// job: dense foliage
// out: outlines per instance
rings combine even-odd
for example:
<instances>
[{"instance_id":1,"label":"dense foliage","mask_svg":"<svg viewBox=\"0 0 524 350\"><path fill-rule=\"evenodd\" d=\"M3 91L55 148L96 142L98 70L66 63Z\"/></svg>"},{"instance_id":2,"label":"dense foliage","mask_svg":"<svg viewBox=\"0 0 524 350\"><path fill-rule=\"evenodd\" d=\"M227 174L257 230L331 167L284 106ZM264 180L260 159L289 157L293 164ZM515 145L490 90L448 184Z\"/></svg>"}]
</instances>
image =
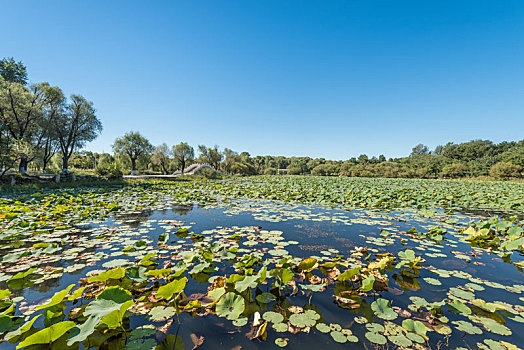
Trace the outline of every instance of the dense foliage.
<instances>
[{"instance_id":1,"label":"dense foliage","mask_svg":"<svg viewBox=\"0 0 524 350\"><path fill-rule=\"evenodd\" d=\"M24 174L28 169L28 165L32 162L39 168L45 171L54 155L60 150L61 164L60 168L67 173L69 161L73 153L98 136L102 129L102 125L96 116L93 104L80 95L71 95L70 99L66 98L60 88L45 82L27 86L27 77L26 68L21 62L17 62L12 58L0 60L0 173L3 174L18 165L18 170Z\"/></svg>"}]
</instances>

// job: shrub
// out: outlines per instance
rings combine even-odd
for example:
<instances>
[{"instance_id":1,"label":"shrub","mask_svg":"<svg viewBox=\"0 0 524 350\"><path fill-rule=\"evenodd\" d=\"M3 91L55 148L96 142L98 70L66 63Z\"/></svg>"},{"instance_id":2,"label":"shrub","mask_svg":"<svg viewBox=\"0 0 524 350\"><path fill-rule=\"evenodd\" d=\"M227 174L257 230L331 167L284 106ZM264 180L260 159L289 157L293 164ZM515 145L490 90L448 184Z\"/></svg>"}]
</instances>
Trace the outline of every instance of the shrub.
<instances>
[{"instance_id":1,"label":"shrub","mask_svg":"<svg viewBox=\"0 0 524 350\"><path fill-rule=\"evenodd\" d=\"M275 168L269 167L270 168L266 168L264 172L265 175L274 175L278 172L277 171Z\"/></svg>"},{"instance_id":2,"label":"shrub","mask_svg":"<svg viewBox=\"0 0 524 350\"><path fill-rule=\"evenodd\" d=\"M518 165L514 164L510 162L499 162L491 167L489 174L493 177L500 179L516 178L521 176L522 167Z\"/></svg>"},{"instance_id":3,"label":"shrub","mask_svg":"<svg viewBox=\"0 0 524 350\"><path fill-rule=\"evenodd\" d=\"M288 175L298 175L302 173L302 169L298 167L290 167L286 170L288 170Z\"/></svg>"},{"instance_id":4,"label":"shrub","mask_svg":"<svg viewBox=\"0 0 524 350\"><path fill-rule=\"evenodd\" d=\"M111 163L105 163L98 165L95 171L97 175L111 179L121 178L123 174L122 173L119 166L115 163L109 164Z\"/></svg>"},{"instance_id":5,"label":"shrub","mask_svg":"<svg viewBox=\"0 0 524 350\"><path fill-rule=\"evenodd\" d=\"M466 165L465 165L461 163L452 163L454 164L449 164L443 167L441 172L441 176L444 177L456 178L465 176L467 169Z\"/></svg>"},{"instance_id":6,"label":"shrub","mask_svg":"<svg viewBox=\"0 0 524 350\"><path fill-rule=\"evenodd\" d=\"M337 175L339 174L339 167L338 167L334 164L321 164L312 169L311 174L314 175L324 176Z\"/></svg>"},{"instance_id":7,"label":"shrub","mask_svg":"<svg viewBox=\"0 0 524 350\"><path fill-rule=\"evenodd\" d=\"M213 169L208 167L204 167L194 173L197 175L197 176L209 179L219 179L220 177L220 173L219 173Z\"/></svg>"}]
</instances>

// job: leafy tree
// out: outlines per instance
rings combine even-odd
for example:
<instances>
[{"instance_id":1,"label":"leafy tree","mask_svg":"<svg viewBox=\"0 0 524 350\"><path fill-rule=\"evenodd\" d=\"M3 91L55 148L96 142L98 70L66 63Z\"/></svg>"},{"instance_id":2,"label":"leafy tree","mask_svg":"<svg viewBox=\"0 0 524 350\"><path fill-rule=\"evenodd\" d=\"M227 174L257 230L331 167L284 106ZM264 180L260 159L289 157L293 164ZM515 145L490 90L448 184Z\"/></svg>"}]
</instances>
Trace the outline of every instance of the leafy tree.
<instances>
[{"instance_id":1,"label":"leafy tree","mask_svg":"<svg viewBox=\"0 0 524 350\"><path fill-rule=\"evenodd\" d=\"M5 128L9 136L12 140L13 148L17 158L20 159L19 170L22 173L26 173L28 164L34 155L38 143L37 138L39 123L43 113L43 107L46 102L41 85L34 85L28 88L17 82L5 82L0 88L0 122Z\"/></svg>"},{"instance_id":2,"label":"leafy tree","mask_svg":"<svg viewBox=\"0 0 524 350\"><path fill-rule=\"evenodd\" d=\"M14 58L10 57L11 58L5 58L0 61L0 75L5 82L17 83L23 85L27 85L27 70L25 65L20 61L16 62Z\"/></svg>"},{"instance_id":3,"label":"leafy tree","mask_svg":"<svg viewBox=\"0 0 524 350\"><path fill-rule=\"evenodd\" d=\"M87 100L82 95L71 95L71 101L66 107L65 113L59 114L54 123L62 155L62 171L67 173L69 159L75 150L82 147L88 142L92 141L102 132L102 125L100 121L96 116L94 107L92 102Z\"/></svg>"},{"instance_id":4,"label":"leafy tree","mask_svg":"<svg viewBox=\"0 0 524 350\"><path fill-rule=\"evenodd\" d=\"M163 143L155 148L151 159L153 163L161 167L164 174L167 174L169 166L169 164L171 160L170 155L171 155L171 151L166 143Z\"/></svg>"},{"instance_id":5,"label":"leafy tree","mask_svg":"<svg viewBox=\"0 0 524 350\"><path fill-rule=\"evenodd\" d=\"M58 138L57 126L55 120L65 112L65 98L60 88L51 86L47 83L42 83L40 85L45 103L43 106L42 115L38 123L39 137L38 143L41 149L42 167L43 171L45 172L48 165L54 155L58 150L60 146Z\"/></svg>"},{"instance_id":6,"label":"leafy tree","mask_svg":"<svg viewBox=\"0 0 524 350\"><path fill-rule=\"evenodd\" d=\"M417 156L424 155L429 153L429 148L426 146L422 144L419 144L412 148L411 156Z\"/></svg>"},{"instance_id":7,"label":"leafy tree","mask_svg":"<svg viewBox=\"0 0 524 350\"><path fill-rule=\"evenodd\" d=\"M497 178L502 179L514 178L521 177L522 167L518 165L508 162L499 162L492 166L490 170L490 176Z\"/></svg>"},{"instance_id":8,"label":"leafy tree","mask_svg":"<svg viewBox=\"0 0 524 350\"><path fill-rule=\"evenodd\" d=\"M181 172L183 173L187 163L192 162L194 158L194 148L189 145L188 143L182 142L177 145L173 147L173 154L174 158L177 163L181 168Z\"/></svg>"},{"instance_id":9,"label":"leafy tree","mask_svg":"<svg viewBox=\"0 0 524 350\"><path fill-rule=\"evenodd\" d=\"M113 145L113 149L116 154L125 155L130 158L132 170L132 175L136 175L136 162L138 158L150 155L152 153L154 148L148 140L137 132L129 132L122 137L116 139Z\"/></svg>"},{"instance_id":10,"label":"leafy tree","mask_svg":"<svg viewBox=\"0 0 524 350\"><path fill-rule=\"evenodd\" d=\"M365 164L369 162L369 159L367 155L365 154L361 154L358 158L357 160L359 164Z\"/></svg>"},{"instance_id":11,"label":"leafy tree","mask_svg":"<svg viewBox=\"0 0 524 350\"><path fill-rule=\"evenodd\" d=\"M221 162L223 158L223 155L219 150L217 145L214 146L214 148L209 148L203 145L199 145L198 147L199 149L201 162L206 163L212 166L217 170L218 170Z\"/></svg>"},{"instance_id":12,"label":"leafy tree","mask_svg":"<svg viewBox=\"0 0 524 350\"><path fill-rule=\"evenodd\" d=\"M467 166L465 164L461 163L453 163L445 166L442 169L441 175L444 177L454 178L461 177L465 176L467 170Z\"/></svg>"}]
</instances>

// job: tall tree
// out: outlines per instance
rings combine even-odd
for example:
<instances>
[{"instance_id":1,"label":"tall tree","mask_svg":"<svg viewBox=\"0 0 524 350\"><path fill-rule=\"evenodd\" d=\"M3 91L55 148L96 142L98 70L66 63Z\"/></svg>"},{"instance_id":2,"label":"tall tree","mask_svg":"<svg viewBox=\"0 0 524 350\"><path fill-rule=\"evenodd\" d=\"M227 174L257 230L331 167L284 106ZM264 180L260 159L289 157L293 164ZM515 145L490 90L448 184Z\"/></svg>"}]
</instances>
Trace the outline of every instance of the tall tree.
<instances>
[{"instance_id":1,"label":"tall tree","mask_svg":"<svg viewBox=\"0 0 524 350\"><path fill-rule=\"evenodd\" d=\"M167 174L169 166L169 164L171 160L170 155L171 155L171 151L166 143L163 143L155 148L151 159L153 163L154 164L158 165L161 167L164 174Z\"/></svg>"},{"instance_id":2,"label":"tall tree","mask_svg":"<svg viewBox=\"0 0 524 350\"><path fill-rule=\"evenodd\" d=\"M147 156L152 153L154 148L148 140L137 132L129 132L122 137L116 139L113 145L113 149L115 153L128 156L130 158L132 167L132 175L136 175L136 162L139 157Z\"/></svg>"},{"instance_id":3,"label":"tall tree","mask_svg":"<svg viewBox=\"0 0 524 350\"><path fill-rule=\"evenodd\" d=\"M57 133L62 155L62 163L63 172L68 172L68 162L75 149L82 148L86 143L95 139L102 132L102 125L100 121L96 116L94 107L92 102L87 100L82 95L71 95L71 101L66 107L65 113L61 113L55 120L55 129Z\"/></svg>"},{"instance_id":4,"label":"tall tree","mask_svg":"<svg viewBox=\"0 0 524 350\"><path fill-rule=\"evenodd\" d=\"M213 148L209 148L203 145L199 145L198 147L201 154L200 153L200 158L202 162L209 164L215 168L217 171L223 158L223 154L219 151L218 147L216 144Z\"/></svg>"},{"instance_id":5,"label":"tall tree","mask_svg":"<svg viewBox=\"0 0 524 350\"><path fill-rule=\"evenodd\" d=\"M60 146L58 130L63 125L57 125L55 120L64 113L66 108L65 104L66 100L61 90L57 87L49 86L48 82L40 84L43 94L45 102L42 115L39 121L39 132L40 134L38 142L41 148L42 166L43 171L45 172L48 165L54 155L59 150Z\"/></svg>"},{"instance_id":6,"label":"tall tree","mask_svg":"<svg viewBox=\"0 0 524 350\"><path fill-rule=\"evenodd\" d=\"M412 148L411 156L415 156L424 155L429 153L429 148L426 146L422 144L419 144Z\"/></svg>"},{"instance_id":7,"label":"tall tree","mask_svg":"<svg viewBox=\"0 0 524 350\"><path fill-rule=\"evenodd\" d=\"M187 163L192 162L194 158L194 148L189 145L188 143L182 142L172 147L174 148L173 149L173 154L174 158L177 163L177 165L181 167L181 172L183 173Z\"/></svg>"},{"instance_id":8,"label":"tall tree","mask_svg":"<svg viewBox=\"0 0 524 350\"><path fill-rule=\"evenodd\" d=\"M37 133L39 126L39 121L42 116L44 103L46 103L41 84L32 86L28 88L17 82L4 82L0 88L0 122L6 129L13 142L15 152L20 160L19 169L20 173L26 173L27 166L33 155L38 141Z\"/></svg>"},{"instance_id":9,"label":"tall tree","mask_svg":"<svg viewBox=\"0 0 524 350\"><path fill-rule=\"evenodd\" d=\"M10 57L11 58L5 58L0 61L0 76L7 82L18 83L23 85L27 85L27 70L25 65L20 61L16 62L14 58Z\"/></svg>"}]
</instances>

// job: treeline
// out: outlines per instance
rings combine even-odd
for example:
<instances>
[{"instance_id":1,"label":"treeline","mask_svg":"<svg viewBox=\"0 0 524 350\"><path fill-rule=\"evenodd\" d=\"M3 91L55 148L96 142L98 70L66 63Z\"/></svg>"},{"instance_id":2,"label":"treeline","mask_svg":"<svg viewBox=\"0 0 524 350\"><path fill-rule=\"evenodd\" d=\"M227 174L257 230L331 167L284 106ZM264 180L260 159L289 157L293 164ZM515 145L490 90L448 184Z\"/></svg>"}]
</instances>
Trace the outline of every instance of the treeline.
<instances>
[{"instance_id":1,"label":"treeline","mask_svg":"<svg viewBox=\"0 0 524 350\"><path fill-rule=\"evenodd\" d=\"M121 171L128 173L139 171L143 174L168 174L177 170L182 171L193 162L209 164L219 171L228 174L253 175L260 174L304 175L370 177L433 178L454 178L490 176L498 179L519 178L523 176L524 158L524 140L517 142L503 142L498 144L485 140L477 140L458 144L450 143L437 147L432 151L422 144L414 147L410 155L402 158L387 159L382 155L378 157L369 157L365 154L343 161L335 161L322 158L270 156L252 156L247 152L239 153L227 148L220 150L218 146L210 147L199 145L196 149L184 142L171 147L164 143L155 147L143 136L136 132L130 132L115 141L113 146L114 154L99 154L87 152L77 154L71 159L77 168L92 169L98 162L97 171L103 175Z\"/></svg>"},{"instance_id":2,"label":"treeline","mask_svg":"<svg viewBox=\"0 0 524 350\"><path fill-rule=\"evenodd\" d=\"M44 172L49 165L52 158L59 153L61 161L61 171L68 172L69 160L77 149L81 149L86 143L95 139L102 130L102 125L96 116L93 104L82 96L74 94L67 98L59 87L53 86L46 82L37 83L29 85L26 66L12 58L5 58L0 61L0 172L2 176L9 170L18 168L19 173L26 173L30 164L35 168Z\"/></svg>"},{"instance_id":3,"label":"treeline","mask_svg":"<svg viewBox=\"0 0 524 350\"><path fill-rule=\"evenodd\" d=\"M414 147L410 155L394 159L383 156L369 157L365 154L342 161L335 161L322 158L269 156L252 156L247 152L238 153L230 149L200 145L196 149L184 142L171 146L164 144L154 147L148 139L136 132L130 132L115 140L112 154L99 154L87 151L79 151L89 142L95 139L102 130L102 123L98 120L93 104L82 96L73 94L67 99L59 87L44 82L28 85L27 67L11 58L0 60L0 175L17 168L20 173L26 173L28 166L37 171L66 172L70 169L95 171L99 175L114 177L123 173L168 174L177 171L183 172L185 168L195 162L211 165L217 170L227 174L253 175L260 174L308 174L326 176L429 178L453 178L489 176L502 179L523 177L524 157L524 141L494 143L488 140L476 140L458 144L450 143L438 146L431 152L426 145L420 144Z\"/></svg>"}]
</instances>

